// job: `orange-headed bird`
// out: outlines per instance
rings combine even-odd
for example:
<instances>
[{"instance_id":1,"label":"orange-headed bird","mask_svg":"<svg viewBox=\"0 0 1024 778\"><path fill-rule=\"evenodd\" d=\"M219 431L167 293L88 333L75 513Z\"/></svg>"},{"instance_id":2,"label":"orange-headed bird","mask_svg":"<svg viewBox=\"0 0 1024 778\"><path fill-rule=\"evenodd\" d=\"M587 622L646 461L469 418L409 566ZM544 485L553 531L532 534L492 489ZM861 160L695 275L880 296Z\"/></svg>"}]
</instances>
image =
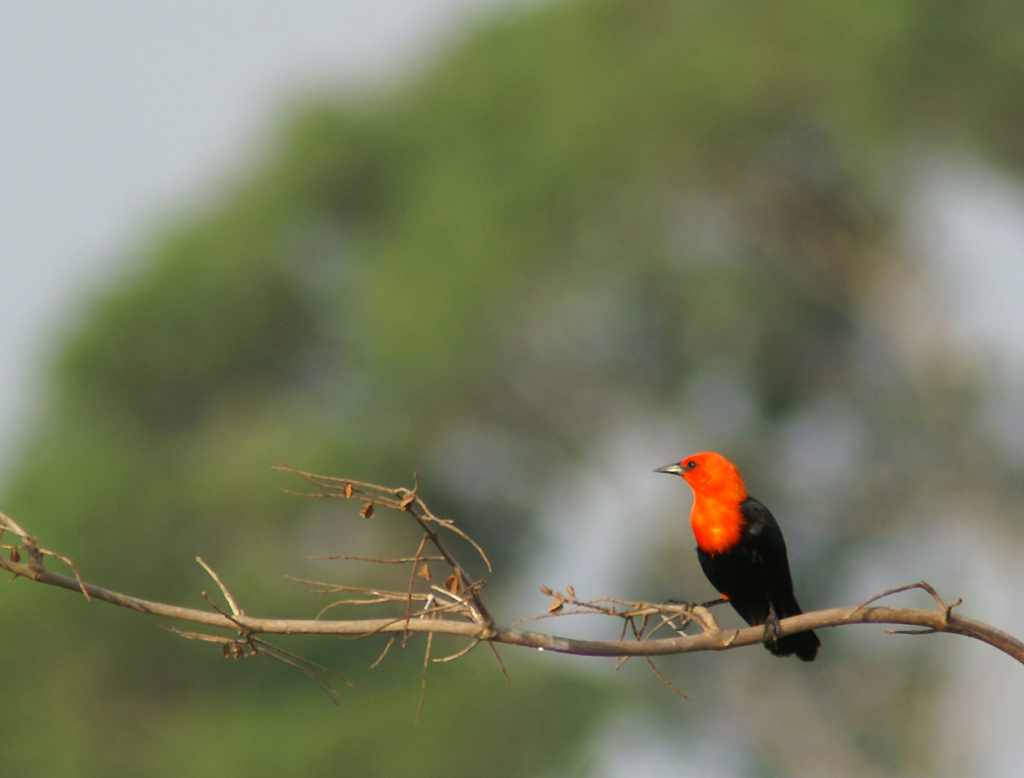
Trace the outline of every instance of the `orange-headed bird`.
<instances>
[{"instance_id":1,"label":"orange-headed bird","mask_svg":"<svg viewBox=\"0 0 1024 778\"><path fill-rule=\"evenodd\" d=\"M776 656L796 655L804 661L814 661L821 643L812 630L777 638L778 619L801 614L802 610L795 599L784 539L776 520L763 504L749 496L736 466L717 453L706 452L692 455L677 464L672 464L655 471L679 475L691 486L695 497L690 520L698 545L697 554L706 578L750 626L765 624L765 647Z\"/></svg>"}]
</instances>

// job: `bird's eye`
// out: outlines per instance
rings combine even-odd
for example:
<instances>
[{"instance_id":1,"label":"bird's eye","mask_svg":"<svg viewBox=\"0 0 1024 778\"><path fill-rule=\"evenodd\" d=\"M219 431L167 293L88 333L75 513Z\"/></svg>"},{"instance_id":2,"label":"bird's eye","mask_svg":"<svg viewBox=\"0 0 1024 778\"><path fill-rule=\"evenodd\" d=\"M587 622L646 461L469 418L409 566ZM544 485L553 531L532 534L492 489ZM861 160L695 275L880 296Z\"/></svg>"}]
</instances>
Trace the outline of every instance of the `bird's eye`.
<instances>
[{"instance_id":1,"label":"bird's eye","mask_svg":"<svg viewBox=\"0 0 1024 778\"><path fill-rule=\"evenodd\" d=\"M690 470L694 469L697 465L697 461L691 461L687 463L686 462L685 468L689 470Z\"/></svg>"}]
</instances>

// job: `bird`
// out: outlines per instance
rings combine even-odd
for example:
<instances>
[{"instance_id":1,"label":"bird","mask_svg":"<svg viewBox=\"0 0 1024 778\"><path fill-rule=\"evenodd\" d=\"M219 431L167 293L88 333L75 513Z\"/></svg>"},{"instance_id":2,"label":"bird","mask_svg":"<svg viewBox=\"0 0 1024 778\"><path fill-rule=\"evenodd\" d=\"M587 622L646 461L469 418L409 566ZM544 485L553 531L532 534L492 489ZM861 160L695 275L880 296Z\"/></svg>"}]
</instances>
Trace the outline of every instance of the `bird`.
<instances>
[{"instance_id":1,"label":"bird","mask_svg":"<svg viewBox=\"0 0 1024 778\"><path fill-rule=\"evenodd\" d=\"M721 454L702 451L656 471L681 476L693 490L694 500L689 519L697 542L697 555L706 577L720 594L722 600L727 601L750 626L765 624L765 646L772 654L782 657L795 655L804 661L814 661L821 643L813 631L807 631L779 637L779 619L799 615L802 611L795 598L784 538L776 519L762 503L749 496L737 467Z\"/></svg>"}]
</instances>

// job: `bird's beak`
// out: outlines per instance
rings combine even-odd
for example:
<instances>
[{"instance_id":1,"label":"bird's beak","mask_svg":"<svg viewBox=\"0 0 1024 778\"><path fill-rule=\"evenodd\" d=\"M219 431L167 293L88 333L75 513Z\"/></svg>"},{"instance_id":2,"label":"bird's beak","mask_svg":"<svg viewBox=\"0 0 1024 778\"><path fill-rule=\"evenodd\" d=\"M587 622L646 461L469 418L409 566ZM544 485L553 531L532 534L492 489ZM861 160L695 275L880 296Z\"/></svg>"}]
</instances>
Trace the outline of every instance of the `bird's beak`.
<instances>
[{"instance_id":1,"label":"bird's beak","mask_svg":"<svg viewBox=\"0 0 1024 778\"><path fill-rule=\"evenodd\" d=\"M657 469L653 472L657 472L677 475L682 476L684 471L679 463L674 463Z\"/></svg>"}]
</instances>

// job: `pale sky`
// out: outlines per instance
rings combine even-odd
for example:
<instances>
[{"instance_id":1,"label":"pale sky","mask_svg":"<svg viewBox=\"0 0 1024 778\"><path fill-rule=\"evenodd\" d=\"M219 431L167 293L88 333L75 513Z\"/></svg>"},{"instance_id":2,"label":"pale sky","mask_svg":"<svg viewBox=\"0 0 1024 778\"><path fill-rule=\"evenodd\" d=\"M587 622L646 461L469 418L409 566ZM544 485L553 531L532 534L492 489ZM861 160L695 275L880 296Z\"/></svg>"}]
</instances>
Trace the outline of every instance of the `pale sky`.
<instances>
[{"instance_id":1,"label":"pale sky","mask_svg":"<svg viewBox=\"0 0 1024 778\"><path fill-rule=\"evenodd\" d=\"M10 465L18 440L42 406L43 373L62 329L68 327L90 291L111 284L130 249L143 243L195 198L211 194L256 154L290 96L319 87L356 91L411 74L485 18L537 0L258 0L252 1L182 0L172 3L126 1L35 0L23 3L0 3L0 333L0 474Z\"/></svg>"}]
</instances>

